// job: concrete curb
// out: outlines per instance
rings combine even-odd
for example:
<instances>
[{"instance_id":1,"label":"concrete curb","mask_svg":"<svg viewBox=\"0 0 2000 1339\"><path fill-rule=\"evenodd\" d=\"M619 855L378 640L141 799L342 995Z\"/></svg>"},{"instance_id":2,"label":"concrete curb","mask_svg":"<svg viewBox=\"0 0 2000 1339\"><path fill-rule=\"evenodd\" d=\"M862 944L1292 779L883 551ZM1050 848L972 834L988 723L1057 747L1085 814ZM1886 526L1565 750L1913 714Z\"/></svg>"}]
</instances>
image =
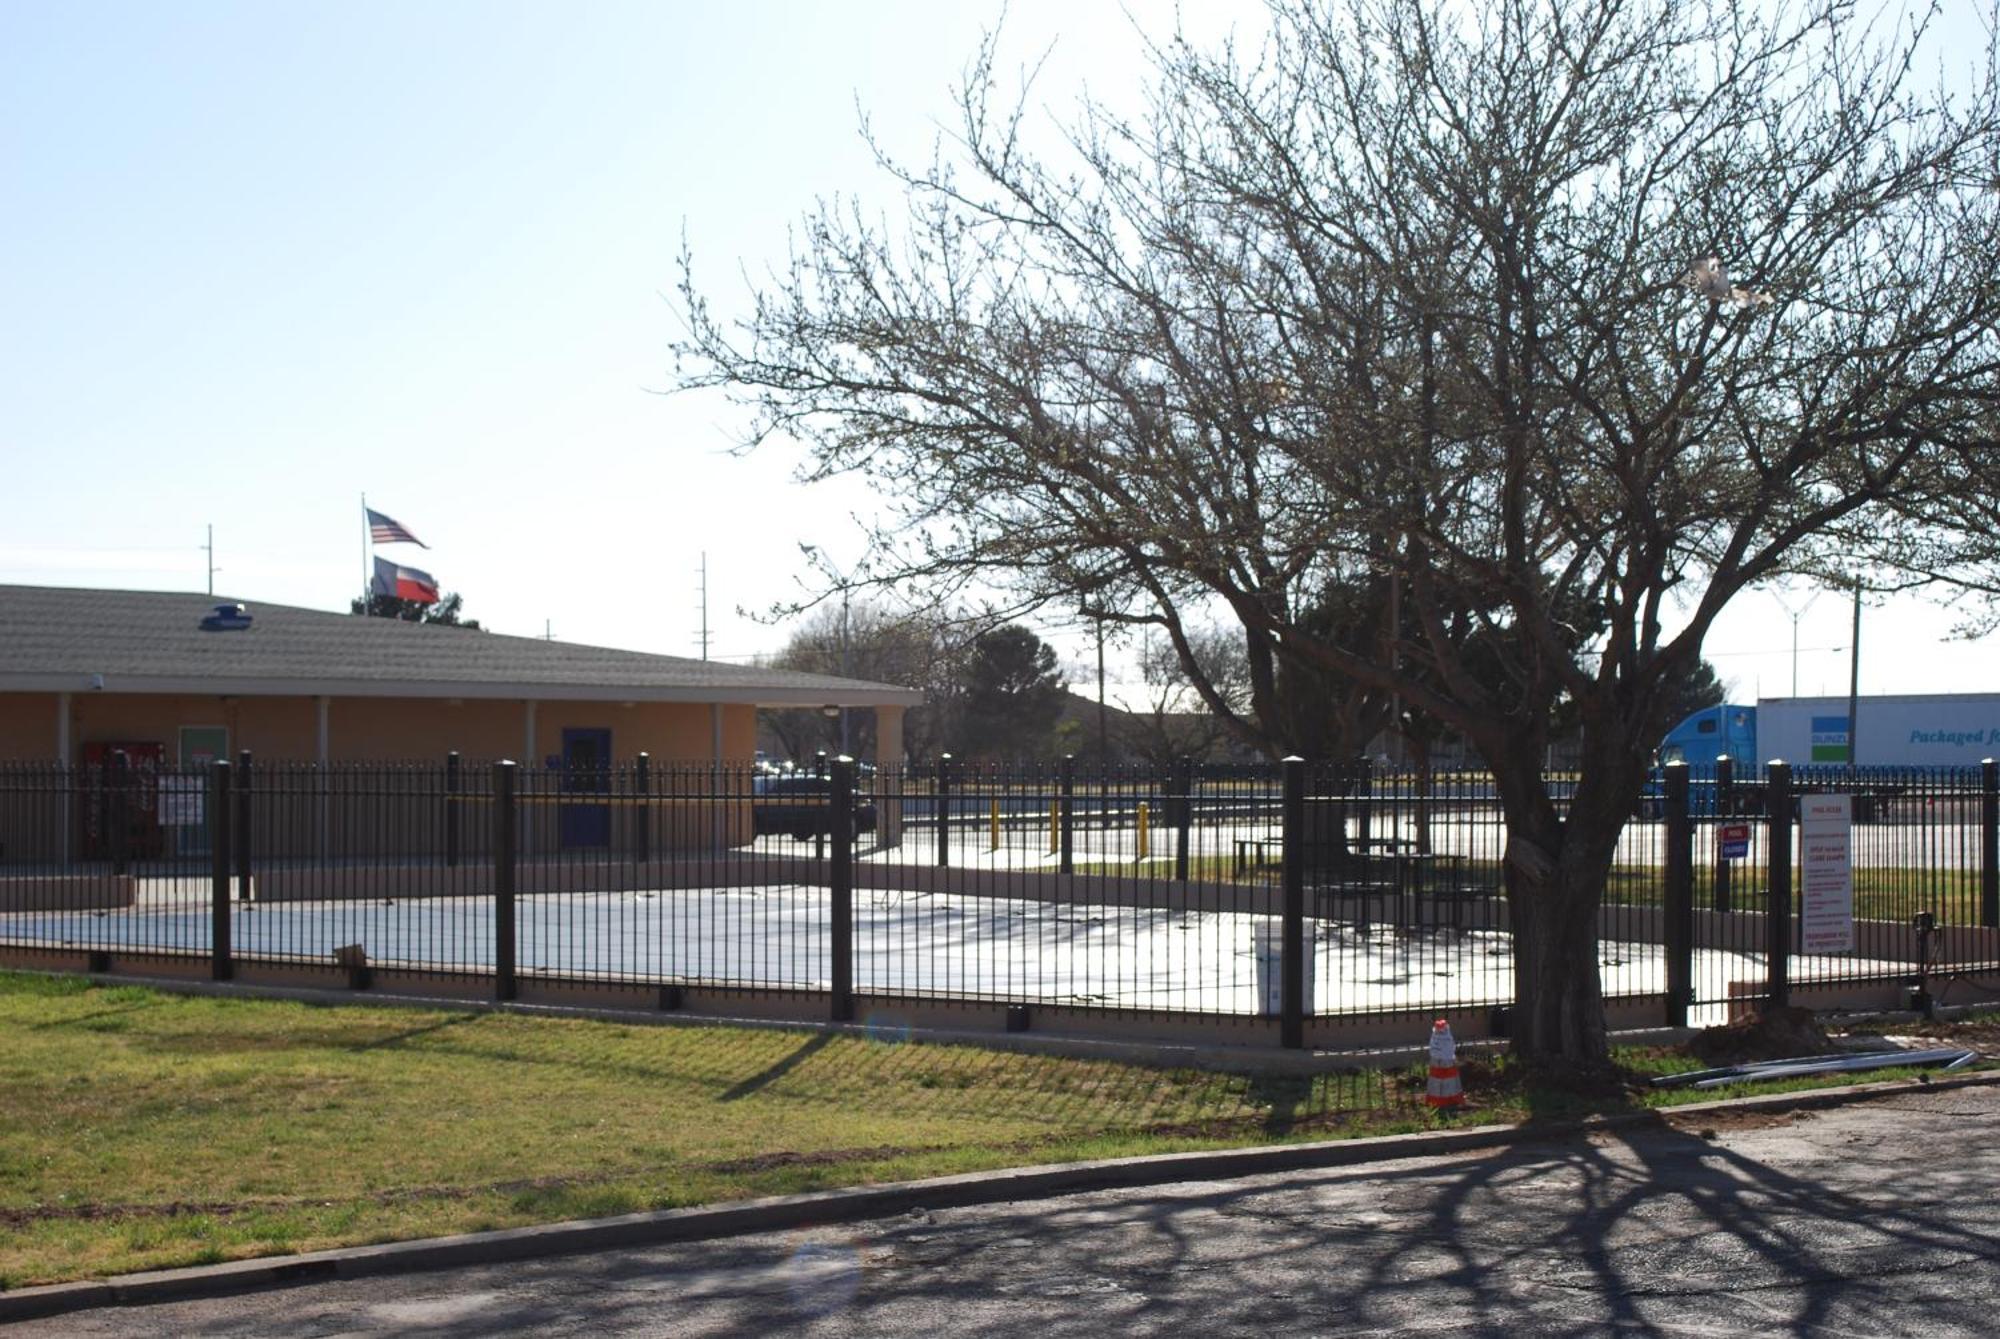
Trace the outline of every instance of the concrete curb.
<instances>
[{"instance_id":1,"label":"concrete curb","mask_svg":"<svg viewBox=\"0 0 2000 1339\"><path fill-rule=\"evenodd\" d=\"M1347 1167L1411 1158L1444 1156L1677 1121L1696 1121L1709 1114L1813 1110L1894 1095L2000 1084L2000 1070L1920 1080L1856 1085L1700 1103L1541 1125L1499 1125L1347 1140L1159 1155L978 1173L897 1184L778 1197L694 1209L668 1210L413 1241L271 1257L0 1292L0 1324L114 1305L142 1305L304 1283L537 1258L588 1251L694 1241L887 1217L907 1212L1033 1200L1100 1190L1227 1180L1280 1171Z\"/></svg>"}]
</instances>

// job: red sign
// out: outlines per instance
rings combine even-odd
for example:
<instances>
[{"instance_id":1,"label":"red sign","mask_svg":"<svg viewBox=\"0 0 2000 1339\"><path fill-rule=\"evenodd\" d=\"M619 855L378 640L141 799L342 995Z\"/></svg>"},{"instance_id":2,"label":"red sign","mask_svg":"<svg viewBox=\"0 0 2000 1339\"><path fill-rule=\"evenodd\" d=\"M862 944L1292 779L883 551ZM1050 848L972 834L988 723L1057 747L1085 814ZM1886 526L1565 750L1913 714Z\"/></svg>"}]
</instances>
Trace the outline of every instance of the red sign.
<instances>
[{"instance_id":1,"label":"red sign","mask_svg":"<svg viewBox=\"0 0 2000 1339\"><path fill-rule=\"evenodd\" d=\"M1717 829L1718 854L1721 859L1744 859L1749 855L1750 827L1748 823L1720 824Z\"/></svg>"}]
</instances>

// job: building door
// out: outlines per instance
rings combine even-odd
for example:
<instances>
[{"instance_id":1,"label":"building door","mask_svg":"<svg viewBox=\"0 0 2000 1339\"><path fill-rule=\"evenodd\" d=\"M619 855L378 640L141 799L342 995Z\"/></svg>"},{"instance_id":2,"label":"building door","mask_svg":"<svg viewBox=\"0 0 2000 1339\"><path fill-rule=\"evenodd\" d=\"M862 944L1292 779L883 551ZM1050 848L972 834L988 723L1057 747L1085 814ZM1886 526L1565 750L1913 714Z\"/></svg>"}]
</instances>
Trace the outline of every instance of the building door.
<instances>
[{"instance_id":1,"label":"building door","mask_svg":"<svg viewBox=\"0 0 2000 1339\"><path fill-rule=\"evenodd\" d=\"M565 794L606 794L610 791L611 731L607 728L565 728L562 733L562 789ZM610 842L610 809L606 803L566 803L560 806L559 834L562 847L601 847Z\"/></svg>"},{"instance_id":2,"label":"building door","mask_svg":"<svg viewBox=\"0 0 2000 1339\"><path fill-rule=\"evenodd\" d=\"M205 807L209 764L227 758L229 741L227 727L207 725L182 725L178 732L178 775L161 779L161 787L177 792L179 802L172 807L161 805L162 822L173 827L174 850L181 856L205 856L209 851Z\"/></svg>"}]
</instances>

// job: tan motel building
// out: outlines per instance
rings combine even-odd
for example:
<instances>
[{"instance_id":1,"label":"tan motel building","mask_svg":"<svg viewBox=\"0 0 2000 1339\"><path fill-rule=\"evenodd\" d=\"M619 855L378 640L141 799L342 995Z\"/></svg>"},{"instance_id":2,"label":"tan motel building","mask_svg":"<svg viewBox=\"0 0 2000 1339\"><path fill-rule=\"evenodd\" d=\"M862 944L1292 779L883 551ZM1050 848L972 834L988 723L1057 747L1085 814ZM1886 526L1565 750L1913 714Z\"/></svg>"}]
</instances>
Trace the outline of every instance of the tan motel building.
<instances>
[{"instance_id":1,"label":"tan motel building","mask_svg":"<svg viewBox=\"0 0 2000 1339\"><path fill-rule=\"evenodd\" d=\"M259 759L290 762L439 761L454 750L468 761L512 758L531 765L591 768L627 761L644 752L660 762L751 762L759 707L872 709L884 760L900 758L903 712L922 695L892 685L353 615L198 594L0 585L0 762L96 764L116 752L165 767L192 767L248 749Z\"/></svg>"}]
</instances>

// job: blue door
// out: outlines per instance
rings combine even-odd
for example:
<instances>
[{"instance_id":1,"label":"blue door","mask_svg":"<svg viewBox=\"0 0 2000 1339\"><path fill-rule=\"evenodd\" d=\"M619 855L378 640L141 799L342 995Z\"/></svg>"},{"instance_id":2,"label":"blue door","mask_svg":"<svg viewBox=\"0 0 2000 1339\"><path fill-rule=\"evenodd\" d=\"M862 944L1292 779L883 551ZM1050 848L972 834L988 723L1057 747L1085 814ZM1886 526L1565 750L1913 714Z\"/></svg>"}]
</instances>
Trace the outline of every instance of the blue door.
<instances>
[{"instance_id":1,"label":"blue door","mask_svg":"<svg viewBox=\"0 0 2000 1339\"><path fill-rule=\"evenodd\" d=\"M562 733L562 789L565 794L602 795L610 791L611 755L611 731L607 728L565 728ZM560 842L565 847L606 847L610 840L610 813L608 804L564 802L560 808Z\"/></svg>"}]
</instances>

